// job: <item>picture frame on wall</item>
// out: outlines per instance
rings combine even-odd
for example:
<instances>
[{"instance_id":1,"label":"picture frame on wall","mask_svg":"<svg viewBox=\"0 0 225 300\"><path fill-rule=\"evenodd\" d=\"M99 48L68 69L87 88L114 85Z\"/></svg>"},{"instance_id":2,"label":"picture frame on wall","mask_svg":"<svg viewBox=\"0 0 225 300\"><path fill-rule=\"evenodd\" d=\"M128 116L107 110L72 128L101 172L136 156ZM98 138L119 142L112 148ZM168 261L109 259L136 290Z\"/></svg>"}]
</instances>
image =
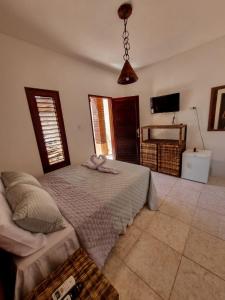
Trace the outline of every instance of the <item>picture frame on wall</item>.
<instances>
[{"instance_id":1,"label":"picture frame on wall","mask_svg":"<svg viewBox=\"0 0 225 300\"><path fill-rule=\"evenodd\" d=\"M211 88L211 97L209 113L208 126L208 131L225 131L225 85L221 86L219 86Z\"/></svg>"}]
</instances>

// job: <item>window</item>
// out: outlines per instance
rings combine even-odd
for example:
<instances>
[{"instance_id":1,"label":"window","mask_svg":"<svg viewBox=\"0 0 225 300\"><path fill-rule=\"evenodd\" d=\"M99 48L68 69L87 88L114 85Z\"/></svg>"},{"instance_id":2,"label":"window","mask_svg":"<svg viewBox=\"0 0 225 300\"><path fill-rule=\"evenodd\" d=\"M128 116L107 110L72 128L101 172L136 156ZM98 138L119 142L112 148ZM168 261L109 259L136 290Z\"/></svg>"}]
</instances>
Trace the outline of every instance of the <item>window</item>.
<instances>
[{"instance_id":1,"label":"window","mask_svg":"<svg viewBox=\"0 0 225 300\"><path fill-rule=\"evenodd\" d=\"M46 173L65 166L69 165L70 161L66 137L62 113L59 95L57 91L46 90L30 88L25 88L26 93L30 111L34 129L41 159L44 172Z\"/></svg>"}]
</instances>

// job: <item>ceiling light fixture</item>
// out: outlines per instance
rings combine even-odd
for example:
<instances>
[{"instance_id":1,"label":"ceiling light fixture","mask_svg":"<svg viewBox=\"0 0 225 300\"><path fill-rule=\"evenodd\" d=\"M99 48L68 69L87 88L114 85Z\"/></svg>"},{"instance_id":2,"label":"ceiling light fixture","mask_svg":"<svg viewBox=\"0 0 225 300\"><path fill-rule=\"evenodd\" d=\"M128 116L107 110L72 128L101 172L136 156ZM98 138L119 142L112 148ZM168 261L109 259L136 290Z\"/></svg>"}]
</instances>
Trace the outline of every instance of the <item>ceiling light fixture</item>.
<instances>
[{"instance_id":1,"label":"ceiling light fixture","mask_svg":"<svg viewBox=\"0 0 225 300\"><path fill-rule=\"evenodd\" d=\"M133 83L137 81L138 80L138 76L137 76L129 62L129 53L128 53L130 49L129 37L129 33L127 30L127 23L128 19L132 13L132 5L129 3L124 3L119 7L118 12L119 17L124 20L124 29L123 36L122 34L124 48L125 52L123 57L125 62L122 69L119 77L117 82L124 85Z\"/></svg>"}]
</instances>

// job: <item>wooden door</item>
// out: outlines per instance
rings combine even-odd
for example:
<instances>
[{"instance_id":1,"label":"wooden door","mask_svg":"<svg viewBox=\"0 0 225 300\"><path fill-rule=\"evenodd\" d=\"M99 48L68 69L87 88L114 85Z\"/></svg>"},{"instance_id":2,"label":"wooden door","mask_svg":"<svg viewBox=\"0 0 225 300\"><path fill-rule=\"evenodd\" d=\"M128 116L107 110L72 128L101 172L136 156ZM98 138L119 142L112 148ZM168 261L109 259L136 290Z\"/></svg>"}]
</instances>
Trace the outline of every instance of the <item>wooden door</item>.
<instances>
[{"instance_id":1,"label":"wooden door","mask_svg":"<svg viewBox=\"0 0 225 300\"><path fill-rule=\"evenodd\" d=\"M116 159L122 161L138 164L140 163L140 150L139 127L139 96L132 96L134 97L112 98L112 110L113 118L114 136Z\"/></svg>"}]
</instances>

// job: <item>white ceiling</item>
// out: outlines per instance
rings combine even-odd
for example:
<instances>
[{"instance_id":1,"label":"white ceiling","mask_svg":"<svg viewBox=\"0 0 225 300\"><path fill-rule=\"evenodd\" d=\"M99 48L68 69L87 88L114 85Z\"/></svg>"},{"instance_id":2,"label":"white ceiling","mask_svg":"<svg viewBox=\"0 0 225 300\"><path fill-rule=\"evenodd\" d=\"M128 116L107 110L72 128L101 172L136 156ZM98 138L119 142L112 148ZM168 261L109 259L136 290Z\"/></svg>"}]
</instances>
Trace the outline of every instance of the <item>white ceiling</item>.
<instances>
[{"instance_id":1,"label":"white ceiling","mask_svg":"<svg viewBox=\"0 0 225 300\"><path fill-rule=\"evenodd\" d=\"M0 0L0 32L4 33L65 54L75 56L105 66L116 68L120 68L123 62L122 58L123 52L121 35L123 30L123 23L117 15L117 8L125 1L117 0ZM133 13L128 22L128 30L130 34L131 52L131 62L134 67L142 67L170 57L225 35L225 0L133 0Z\"/></svg>"}]
</instances>

